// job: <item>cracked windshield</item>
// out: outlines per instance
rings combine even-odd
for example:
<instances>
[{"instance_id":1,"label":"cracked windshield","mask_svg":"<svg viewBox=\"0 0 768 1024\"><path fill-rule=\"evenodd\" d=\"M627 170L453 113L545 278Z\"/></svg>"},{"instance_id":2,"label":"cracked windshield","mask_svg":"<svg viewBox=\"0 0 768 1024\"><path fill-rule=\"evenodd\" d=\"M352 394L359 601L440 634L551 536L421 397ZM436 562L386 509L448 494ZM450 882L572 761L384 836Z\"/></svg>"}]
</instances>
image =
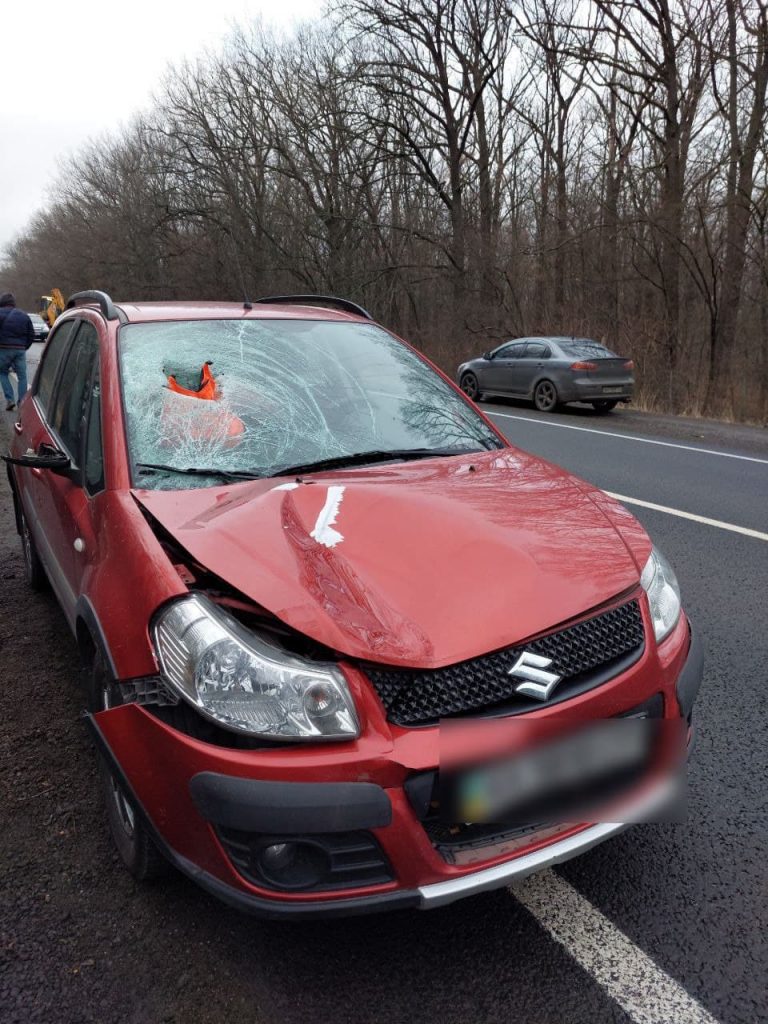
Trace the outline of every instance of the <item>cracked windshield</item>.
<instances>
[{"instance_id":1,"label":"cracked windshield","mask_svg":"<svg viewBox=\"0 0 768 1024\"><path fill-rule=\"evenodd\" d=\"M161 321L123 326L120 332L120 356L129 446L135 483L146 488L180 488L212 486L220 478L274 475L297 466L308 470L312 465L371 453L371 461L385 461L388 452L402 459L499 448L498 439L467 404L417 356L376 326L322 321L260 320Z\"/></svg>"}]
</instances>

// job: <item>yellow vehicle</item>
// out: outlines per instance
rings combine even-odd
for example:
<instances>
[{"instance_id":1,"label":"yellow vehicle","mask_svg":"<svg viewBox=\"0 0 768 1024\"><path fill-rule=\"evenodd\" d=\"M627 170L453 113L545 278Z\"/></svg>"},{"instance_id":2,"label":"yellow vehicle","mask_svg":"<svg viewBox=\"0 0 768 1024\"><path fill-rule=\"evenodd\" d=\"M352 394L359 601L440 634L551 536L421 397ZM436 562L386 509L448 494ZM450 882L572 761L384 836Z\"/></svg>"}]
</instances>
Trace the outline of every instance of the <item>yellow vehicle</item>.
<instances>
[{"instance_id":1,"label":"yellow vehicle","mask_svg":"<svg viewBox=\"0 0 768 1024\"><path fill-rule=\"evenodd\" d=\"M65 301L61 291L57 288L53 288L50 295L41 296L40 301L40 315L45 319L51 328L58 316L64 311L65 305Z\"/></svg>"}]
</instances>

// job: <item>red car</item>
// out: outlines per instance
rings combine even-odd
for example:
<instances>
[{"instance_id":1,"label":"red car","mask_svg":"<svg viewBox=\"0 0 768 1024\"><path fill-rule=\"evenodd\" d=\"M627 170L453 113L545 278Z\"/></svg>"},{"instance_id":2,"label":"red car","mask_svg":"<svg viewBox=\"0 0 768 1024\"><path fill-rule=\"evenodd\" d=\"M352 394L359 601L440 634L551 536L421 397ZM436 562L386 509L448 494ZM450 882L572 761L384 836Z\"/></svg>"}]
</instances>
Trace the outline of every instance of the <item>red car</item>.
<instances>
[{"instance_id":1,"label":"red car","mask_svg":"<svg viewBox=\"0 0 768 1024\"><path fill-rule=\"evenodd\" d=\"M665 800L674 766L660 756L662 728L617 743L598 740L597 725L642 723L680 727L685 746L703 665L672 571L633 516L603 492L510 445L451 381L349 301L295 295L243 303L115 303L101 291L75 294L52 331L30 394L20 406L8 466L29 584L54 588L89 671L88 720L99 750L110 827L121 857L136 878L150 878L169 862L228 903L267 916L297 916L438 905L503 884L588 849Z\"/></svg>"}]
</instances>

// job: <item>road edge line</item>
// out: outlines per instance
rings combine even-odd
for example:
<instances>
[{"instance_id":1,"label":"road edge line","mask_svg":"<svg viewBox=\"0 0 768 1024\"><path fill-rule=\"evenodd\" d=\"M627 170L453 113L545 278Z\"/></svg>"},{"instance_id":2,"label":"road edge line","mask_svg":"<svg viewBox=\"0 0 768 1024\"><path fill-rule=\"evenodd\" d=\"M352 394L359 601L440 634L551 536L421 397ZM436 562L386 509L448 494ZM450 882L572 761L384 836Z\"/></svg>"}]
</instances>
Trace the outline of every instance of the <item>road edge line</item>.
<instances>
[{"instance_id":1,"label":"road edge line","mask_svg":"<svg viewBox=\"0 0 768 1024\"><path fill-rule=\"evenodd\" d=\"M713 526L728 531L751 537L759 540L768 541L768 534L757 530L728 523L639 499L622 495L604 490L605 494L623 503L637 506L683 518L706 525Z\"/></svg>"}]
</instances>

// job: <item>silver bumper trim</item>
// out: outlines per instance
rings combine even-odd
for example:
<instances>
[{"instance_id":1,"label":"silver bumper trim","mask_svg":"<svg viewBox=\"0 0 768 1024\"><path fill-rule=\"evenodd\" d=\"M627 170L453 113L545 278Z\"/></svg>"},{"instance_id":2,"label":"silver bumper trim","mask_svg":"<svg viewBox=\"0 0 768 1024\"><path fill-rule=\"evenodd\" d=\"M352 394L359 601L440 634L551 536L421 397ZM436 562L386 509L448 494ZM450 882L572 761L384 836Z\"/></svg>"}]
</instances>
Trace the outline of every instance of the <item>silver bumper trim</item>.
<instances>
[{"instance_id":1,"label":"silver bumper trim","mask_svg":"<svg viewBox=\"0 0 768 1024\"><path fill-rule=\"evenodd\" d=\"M658 811L667 805L674 796L674 787L668 783L662 783L628 809L627 822L605 822L593 825L560 841L555 841L533 852L516 857L501 864L443 882L434 883L419 887L420 909L429 909L448 904L463 897L498 888L570 859L587 851L605 840L619 834L631 825Z\"/></svg>"}]
</instances>

